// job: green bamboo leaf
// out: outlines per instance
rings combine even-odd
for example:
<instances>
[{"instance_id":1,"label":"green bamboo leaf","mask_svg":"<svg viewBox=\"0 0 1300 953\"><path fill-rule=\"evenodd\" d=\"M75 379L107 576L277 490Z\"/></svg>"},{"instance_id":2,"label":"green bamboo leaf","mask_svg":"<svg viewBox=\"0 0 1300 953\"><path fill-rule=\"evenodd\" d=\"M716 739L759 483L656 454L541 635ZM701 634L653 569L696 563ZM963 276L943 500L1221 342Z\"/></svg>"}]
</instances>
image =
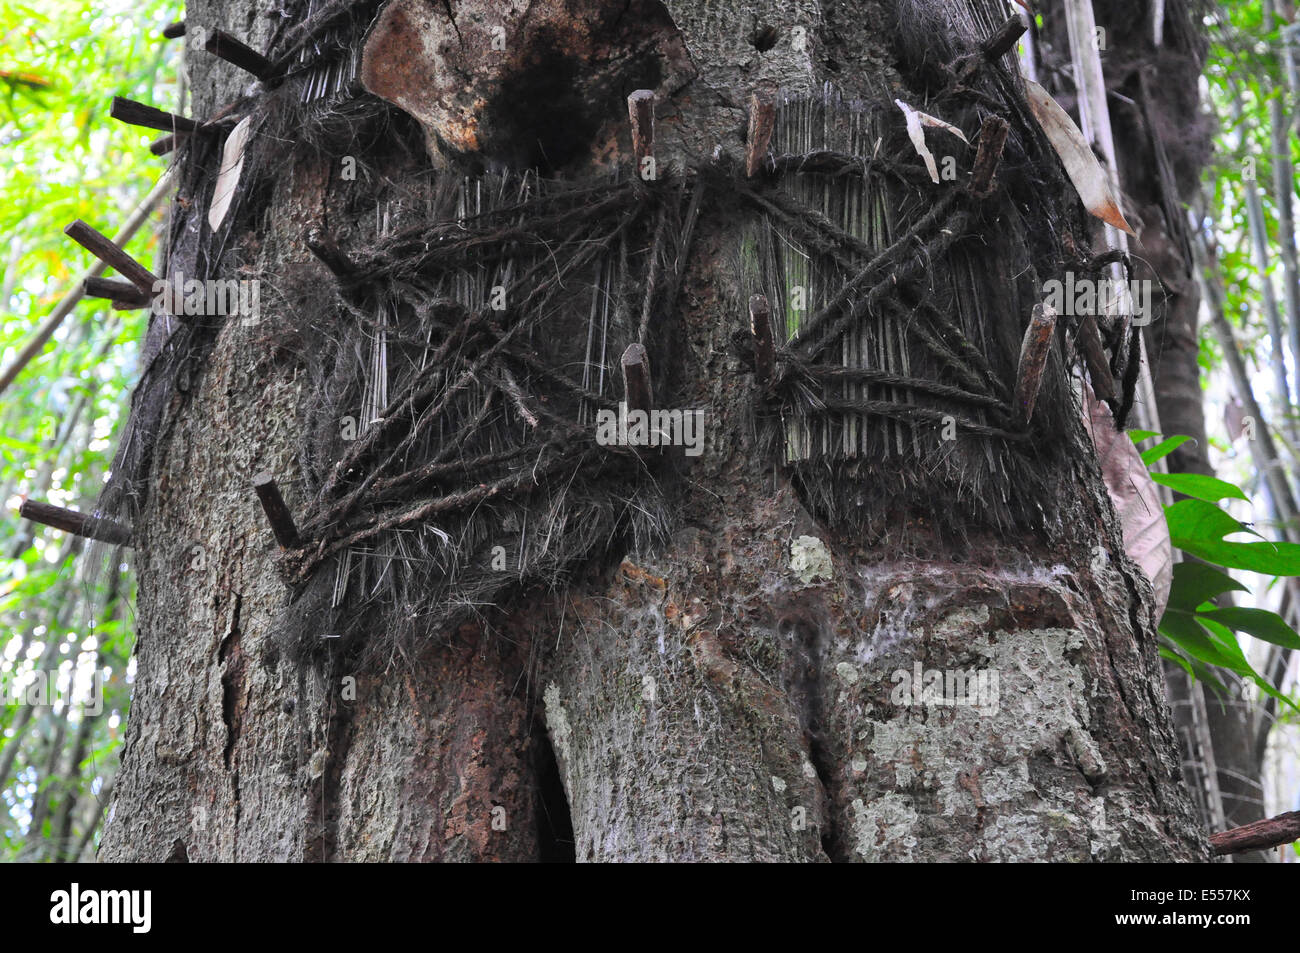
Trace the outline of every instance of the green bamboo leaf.
<instances>
[{"instance_id":1,"label":"green bamboo leaf","mask_svg":"<svg viewBox=\"0 0 1300 953\"><path fill-rule=\"evenodd\" d=\"M1236 631L1244 632L1262 640L1290 649L1300 649L1300 636L1277 614L1267 610L1245 607L1226 607L1218 609L1209 610L1198 613L1198 618L1208 618Z\"/></svg>"},{"instance_id":2,"label":"green bamboo leaf","mask_svg":"<svg viewBox=\"0 0 1300 953\"><path fill-rule=\"evenodd\" d=\"M1143 462L1148 467L1174 451L1192 438L1185 435L1176 435L1165 440L1141 454Z\"/></svg>"},{"instance_id":3,"label":"green bamboo leaf","mask_svg":"<svg viewBox=\"0 0 1300 953\"><path fill-rule=\"evenodd\" d=\"M1186 496L1213 503L1225 498L1250 500L1240 488L1229 482L1200 474L1186 473L1165 474L1161 473L1151 473L1152 480Z\"/></svg>"},{"instance_id":4,"label":"green bamboo leaf","mask_svg":"<svg viewBox=\"0 0 1300 953\"><path fill-rule=\"evenodd\" d=\"M1174 566L1169 607L1194 612L1199 606L1212 601L1225 592L1234 591L1250 592L1245 586L1220 570L1201 562L1186 560Z\"/></svg>"}]
</instances>

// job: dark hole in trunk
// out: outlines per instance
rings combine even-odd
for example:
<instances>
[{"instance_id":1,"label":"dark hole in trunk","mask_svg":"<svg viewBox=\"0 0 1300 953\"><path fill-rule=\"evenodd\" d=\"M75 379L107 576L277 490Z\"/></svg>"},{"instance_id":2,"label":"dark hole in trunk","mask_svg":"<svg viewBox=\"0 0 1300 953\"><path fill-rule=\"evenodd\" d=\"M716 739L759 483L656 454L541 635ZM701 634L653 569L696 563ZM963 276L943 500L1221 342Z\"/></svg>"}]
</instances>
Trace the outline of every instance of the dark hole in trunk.
<instances>
[{"instance_id":1,"label":"dark hole in trunk","mask_svg":"<svg viewBox=\"0 0 1300 953\"><path fill-rule=\"evenodd\" d=\"M535 744L534 767L537 780L539 802L537 815L539 858L544 863L576 863L575 842L570 811L554 752L544 725L535 722L533 736Z\"/></svg>"}]
</instances>

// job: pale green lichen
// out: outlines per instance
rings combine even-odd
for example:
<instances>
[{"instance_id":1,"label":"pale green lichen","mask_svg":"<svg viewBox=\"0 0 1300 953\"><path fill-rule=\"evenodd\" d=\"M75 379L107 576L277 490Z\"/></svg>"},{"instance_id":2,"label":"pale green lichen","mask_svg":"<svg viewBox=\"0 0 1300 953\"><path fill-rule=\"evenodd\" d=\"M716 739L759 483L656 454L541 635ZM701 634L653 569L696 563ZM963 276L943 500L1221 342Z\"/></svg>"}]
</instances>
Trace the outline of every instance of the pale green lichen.
<instances>
[{"instance_id":1,"label":"pale green lichen","mask_svg":"<svg viewBox=\"0 0 1300 953\"><path fill-rule=\"evenodd\" d=\"M833 568L830 553L823 541L815 537L803 535L791 542L791 555L790 568L804 584L811 584L814 579L819 577L828 581L833 578Z\"/></svg>"},{"instance_id":2,"label":"pale green lichen","mask_svg":"<svg viewBox=\"0 0 1300 953\"><path fill-rule=\"evenodd\" d=\"M945 708L941 719L920 705L855 733L865 742L865 753L850 760L854 783L879 782L883 768L888 794L853 802L853 831L859 853L866 859L906 860L916 844L903 820L916 818L913 798L933 799L943 816L971 816L981 805L1005 805L1011 812L981 830L970 853L977 858L1108 856L1114 852L1114 833L1106 830L1104 814L1098 815L1090 797L1062 788L1052 809L1040 809L1042 777L1030 777L1030 765L1037 758L1058 758L1063 748L1091 782L1106 775L1106 766L1089 730L1086 675L1070 658L1084 638L1079 630L1057 628L1027 629L989 639L989 607L977 604L949 612L928 630L930 645L943 644L983 657L978 665L999 674L1000 704L984 710L974 706ZM961 769L974 763L980 767L972 774ZM833 666L842 677L847 662ZM887 673L867 678L889 679ZM1074 808L1060 809L1074 799Z\"/></svg>"},{"instance_id":3,"label":"pale green lichen","mask_svg":"<svg viewBox=\"0 0 1300 953\"><path fill-rule=\"evenodd\" d=\"M868 862L888 861L895 862L913 862L912 851L918 841L912 832L919 817L909 797L896 794L888 794L873 801L869 809L861 799L855 799L851 805L853 811L852 830L855 851Z\"/></svg>"}]
</instances>

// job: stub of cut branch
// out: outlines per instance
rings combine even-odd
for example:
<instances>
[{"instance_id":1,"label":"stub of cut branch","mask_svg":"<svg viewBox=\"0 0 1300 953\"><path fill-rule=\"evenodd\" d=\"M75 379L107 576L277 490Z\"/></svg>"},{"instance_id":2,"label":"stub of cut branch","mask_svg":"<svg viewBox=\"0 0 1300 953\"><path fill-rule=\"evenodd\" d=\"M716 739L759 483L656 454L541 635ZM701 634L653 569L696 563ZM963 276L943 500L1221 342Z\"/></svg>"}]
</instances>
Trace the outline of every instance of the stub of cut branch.
<instances>
[{"instance_id":1,"label":"stub of cut branch","mask_svg":"<svg viewBox=\"0 0 1300 953\"><path fill-rule=\"evenodd\" d=\"M112 102L109 116L125 123L172 133L198 131L201 127L200 122L184 117L178 116L139 102L122 97L114 96Z\"/></svg>"},{"instance_id":2,"label":"stub of cut branch","mask_svg":"<svg viewBox=\"0 0 1300 953\"><path fill-rule=\"evenodd\" d=\"M1210 842L1215 855L1221 855L1266 849L1291 843L1300 839L1300 811L1290 812L1211 835Z\"/></svg>"},{"instance_id":3,"label":"stub of cut branch","mask_svg":"<svg viewBox=\"0 0 1300 953\"><path fill-rule=\"evenodd\" d=\"M771 321L771 310L767 297L761 294L751 296L749 307L751 327L755 351L755 367L757 380L763 386L769 385L773 379L775 355Z\"/></svg>"},{"instance_id":4,"label":"stub of cut branch","mask_svg":"<svg viewBox=\"0 0 1300 953\"><path fill-rule=\"evenodd\" d=\"M277 541L282 548L289 549L297 548L300 544L299 534L291 514L270 471L262 471L253 477L252 484Z\"/></svg>"},{"instance_id":5,"label":"stub of cut branch","mask_svg":"<svg viewBox=\"0 0 1300 953\"><path fill-rule=\"evenodd\" d=\"M219 30L213 32L205 43L205 49L210 53L246 71L260 80L265 80L274 74L274 63L228 33Z\"/></svg>"},{"instance_id":6,"label":"stub of cut branch","mask_svg":"<svg viewBox=\"0 0 1300 953\"><path fill-rule=\"evenodd\" d=\"M175 39L186 35L186 22L182 20L171 23L163 29L162 36L167 39Z\"/></svg>"},{"instance_id":7,"label":"stub of cut branch","mask_svg":"<svg viewBox=\"0 0 1300 953\"><path fill-rule=\"evenodd\" d=\"M746 156L746 176L752 179L758 172L767 154L774 129L776 110L772 96L767 93L756 92L750 96Z\"/></svg>"},{"instance_id":8,"label":"stub of cut branch","mask_svg":"<svg viewBox=\"0 0 1300 953\"><path fill-rule=\"evenodd\" d=\"M78 219L65 228L65 233L106 265L115 269L143 294L152 297L160 279L120 248L109 238Z\"/></svg>"},{"instance_id":9,"label":"stub of cut branch","mask_svg":"<svg viewBox=\"0 0 1300 953\"><path fill-rule=\"evenodd\" d=\"M653 392L648 353L645 347L639 343L632 343L625 351L621 359L621 366L624 378L624 399L629 412L639 410L649 413L653 404Z\"/></svg>"},{"instance_id":10,"label":"stub of cut branch","mask_svg":"<svg viewBox=\"0 0 1300 953\"><path fill-rule=\"evenodd\" d=\"M79 536L114 545L129 544L132 534L131 529L114 521L33 500L25 500L20 507L19 513L22 518Z\"/></svg>"},{"instance_id":11,"label":"stub of cut branch","mask_svg":"<svg viewBox=\"0 0 1300 953\"><path fill-rule=\"evenodd\" d=\"M1041 304L1035 305L1031 320L1023 338L1018 367L1013 403L1016 425L1021 429L1026 428L1032 417L1050 351L1057 314L1049 305Z\"/></svg>"},{"instance_id":12,"label":"stub of cut branch","mask_svg":"<svg viewBox=\"0 0 1300 953\"><path fill-rule=\"evenodd\" d=\"M638 171L644 168L645 160L654 156L654 105L655 95L652 90L642 89L634 92L628 97L628 106L632 137L633 151Z\"/></svg>"}]
</instances>

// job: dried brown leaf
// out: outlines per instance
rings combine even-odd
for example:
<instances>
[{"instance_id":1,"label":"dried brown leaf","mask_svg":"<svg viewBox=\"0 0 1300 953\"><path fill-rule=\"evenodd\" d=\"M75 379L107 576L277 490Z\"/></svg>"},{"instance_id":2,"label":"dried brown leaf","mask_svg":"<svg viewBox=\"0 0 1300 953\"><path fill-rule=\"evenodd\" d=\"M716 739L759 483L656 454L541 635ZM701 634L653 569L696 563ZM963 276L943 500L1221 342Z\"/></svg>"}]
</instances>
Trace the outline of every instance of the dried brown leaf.
<instances>
[{"instance_id":1,"label":"dried brown leaf","mask_svg":"<svg viewBox=\"0 0 1300 953\"><path fill-rule=\"evenodd\" d=\"M1159 492L1129 434L1117 430L1110 409L1094 396L1090 387L1084 384L1084 403L1085 423L1092 437L1104 479L1122 528L1126 552L1148 577L1154 589L1157 619L1163 614L1168 602L1173 576L1173 555L1169 532Z\"/></svg>"},{"instance_id":2,"label":"dried brown leaf","mask_svg":"<svg viewBox=\"0 0 1300 953\"><path fill-rule=\"evenodd\" d=\"M1107 175L1079 128L1064 109L1038 84L1026 78L1025 82L1032 111L1064 165L1066 172L1088 211L1105 222L1136 237L1131 227L1124 217L1112 192Z\"/></svg>"}]
</instances>

